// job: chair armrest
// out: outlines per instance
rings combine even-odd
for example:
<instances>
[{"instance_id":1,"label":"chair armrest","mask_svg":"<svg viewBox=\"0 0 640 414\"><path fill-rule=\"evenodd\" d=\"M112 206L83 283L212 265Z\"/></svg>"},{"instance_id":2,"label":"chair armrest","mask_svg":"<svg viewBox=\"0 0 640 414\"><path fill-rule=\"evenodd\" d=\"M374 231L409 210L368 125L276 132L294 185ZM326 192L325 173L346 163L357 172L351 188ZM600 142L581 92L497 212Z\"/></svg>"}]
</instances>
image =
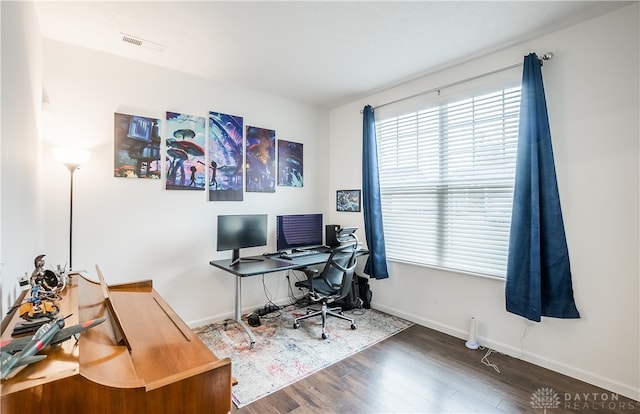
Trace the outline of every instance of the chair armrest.
<instances>
[{"instance_id":1,"label":"chair armrest","mask_svg":"<svg viewBox=\"0 0 640 414\"><path fill-rule=\"evenodd\" d=\"M319 271L314 268L306 267L300 270L306 275L306 279L302 279L295 282L295 286L298 287L304 288L310 291L313 291L313 279L319 275Z\"/></svg>"},{"instance_id":2,"label":"chair armrest","mask_svg":"<svg viewBox=\"0 0 640 414\"><path fill-rule=\"evenodd\" d=\"M303 269L303 271L307 277L309 281L318 276L320 272L318 272L320 271L316 268L307 267Z\"/></svg>"}]
</instances>

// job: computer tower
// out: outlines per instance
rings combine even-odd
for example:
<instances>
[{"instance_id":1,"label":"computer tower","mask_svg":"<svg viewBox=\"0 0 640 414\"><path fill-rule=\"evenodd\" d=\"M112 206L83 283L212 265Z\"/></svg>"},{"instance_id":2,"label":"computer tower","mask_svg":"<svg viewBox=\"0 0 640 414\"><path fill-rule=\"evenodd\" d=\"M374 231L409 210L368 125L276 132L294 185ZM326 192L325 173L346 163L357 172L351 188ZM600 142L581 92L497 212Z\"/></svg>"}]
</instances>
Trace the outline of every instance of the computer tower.
<instances>
[{"instance_id":1,"label":"computer tower","mask_svg":"<svg viewBox=\"0 0 640 414\"><path fill-rule=\"evenodd\" d=\"M331 224L325 226L325 242L326 246L331 247L336 247L340 246L340 242L339 242L337 237L338 233L341 228L340 225Z\"/></svg>"}]
</instances>

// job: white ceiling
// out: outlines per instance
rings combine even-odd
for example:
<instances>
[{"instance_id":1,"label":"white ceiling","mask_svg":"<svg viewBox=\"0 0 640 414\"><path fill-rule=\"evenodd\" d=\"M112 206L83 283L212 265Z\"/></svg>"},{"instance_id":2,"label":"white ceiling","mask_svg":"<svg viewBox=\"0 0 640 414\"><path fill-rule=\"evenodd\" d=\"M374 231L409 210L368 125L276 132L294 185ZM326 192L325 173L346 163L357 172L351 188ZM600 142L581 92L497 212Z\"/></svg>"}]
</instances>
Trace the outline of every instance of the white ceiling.
<instances>
[{"instance_id":1,"label":"white ceiling","mask_svg":"<svg viewBox=\"0 0 640 414\"><path fill-rule=\"evenodd\" d=\"M90 1L68 2L36 1L36 9L44 37L133 59L227 83L235 84L326 108L332 108L389 87L483 54L489 53L592 18L631 3L606 1L503 1L494 2L422 1L329 1L257 2L235 1L140 1ZM166 46L162 52L122 42L123 33Z\"/></svg>"}]
</instances>

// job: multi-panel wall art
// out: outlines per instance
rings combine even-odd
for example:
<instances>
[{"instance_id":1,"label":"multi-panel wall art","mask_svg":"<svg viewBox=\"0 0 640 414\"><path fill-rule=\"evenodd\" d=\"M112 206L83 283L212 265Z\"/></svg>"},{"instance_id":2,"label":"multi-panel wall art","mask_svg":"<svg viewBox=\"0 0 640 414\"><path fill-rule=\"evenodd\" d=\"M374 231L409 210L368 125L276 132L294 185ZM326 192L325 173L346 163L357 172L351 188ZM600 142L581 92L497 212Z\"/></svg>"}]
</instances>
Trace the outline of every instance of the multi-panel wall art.
<instances>
[{"instance_id":1,"label":"multi-panel wall art","mask_svg":"<svg viewBox=\"0 0 640 414\"><path fill-rule=\"evenodd\" d=\"M209 112L209 201L243 201L243 117L230 115L216 112Z\"/></svg>"},{"instance_id":2,"label":"multi-panel wall art","mask_svg":"<svg viewBox=\"0 0 640 414\"><path fill-rule=\"evenodd\" d=\"M304 180L303 177L303 144L284 140L278 140L278 185L282 186L303 187Z\"/></svg>"},{"instance_id":3,"label":"multi-panel wall art","mask_svg":"<svg viewBox=\"0 0 640 414\"><path fill-rule=\"evenodd\" d=\"M275 192L276 173L275 144L275 131L251 126L246 126L246 192Z\"/></svg>"},{"instance_id":4,"label":"multi-panel wall art","mask_svg":"<svg viewBox=\"0 0 640 414\"><path fill-rule=\"evenodd\" d=\"M161 174L160 155L160 136L159 131L160 119L150 118L139 116L115 113L114 120L114 177L139 178L152 178L159 179Z\"/></svg>"},{"instance_id":5,"label":"multi-panel wall art","mask_svg":"<svg viewBox=\"0 0 640 414\"><path fill-rule=\"evenodd\" d=\"M166 190L208 190L208 201L242 201L244 192L274 193L277 186L304 187L303 162L303 144L285 140L276 140L276 131L269 129L244 125L243 117L210 111L208 118L208 140L206 129L206 118L173 112L166 112L165 129L161 131L161 119L118 113L114 113L114 144L115 148L114 177L163 179Z\"/></svg>"},{"instance_id":6,"label":"multi-panel wall art","mask_svg":"<svg viewBox=\"0 0 640 414\"><path fill-rule=\"evenodd\" d=\"M205 118L171 112L166 112L166 119L166 172L166 190L204 190L206 185L205 140Z\"/></svg>"}]
</instances>

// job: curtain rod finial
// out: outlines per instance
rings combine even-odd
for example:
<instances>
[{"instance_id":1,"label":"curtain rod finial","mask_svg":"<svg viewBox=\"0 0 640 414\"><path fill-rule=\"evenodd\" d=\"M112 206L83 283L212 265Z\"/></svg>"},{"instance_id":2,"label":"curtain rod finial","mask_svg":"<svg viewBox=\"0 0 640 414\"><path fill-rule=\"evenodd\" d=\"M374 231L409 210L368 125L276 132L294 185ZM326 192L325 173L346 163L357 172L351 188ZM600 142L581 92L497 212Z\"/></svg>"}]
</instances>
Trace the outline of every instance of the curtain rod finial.
<instances>
[{"instance_id":1,"label":"curtain rod finial","mask_svg":"<svg viewBox=\"0 0 640 414\"><path fill-rule=\"evenodd\" d=\"M542 56L542 59L545 60L550 60L554 57L554 53L552 52L548 52Z\"/></svg>"}]
</instances>

